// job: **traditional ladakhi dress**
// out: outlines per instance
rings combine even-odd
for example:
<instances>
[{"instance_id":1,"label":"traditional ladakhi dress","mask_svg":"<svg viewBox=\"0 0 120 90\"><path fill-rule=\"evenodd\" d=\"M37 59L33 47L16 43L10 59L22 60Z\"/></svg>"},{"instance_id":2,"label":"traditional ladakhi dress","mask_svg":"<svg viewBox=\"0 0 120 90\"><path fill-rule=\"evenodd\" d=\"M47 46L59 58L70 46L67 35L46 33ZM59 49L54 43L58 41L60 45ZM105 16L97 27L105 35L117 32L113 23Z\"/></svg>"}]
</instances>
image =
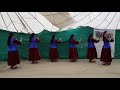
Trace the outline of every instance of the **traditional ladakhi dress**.
<instances>
[{"instance_id":1,"label":"traditional ladakhi dress","mask_svg":"<svg viewBox=\"0 0 120 90\"><path fill-rule=\"evenodd\" d=\"M12 37L10 40L10 45L8 47L8 65L11 66L16 66L14 65L20 64L19 54L18 53L17 44L20 45L22 43L16 40Z\"/></svg>"},{"instance_id":2,"label":"traditional ladakhi dress","mask_svg":"<svg viewBox=\"0 0 120 90\"><path fill-rule=\"evenodd\" d=\"M104 43L101 54L101 60L99 61L103 61L105 63L111 63L112 62L111 51L110 42L113 42L115 40L108 40L106 37L103 42L104 42Z\"/></svg>"},{"instance_id":3,"label":"traditional ladakhi dress","mask_svg":"<svg viewBox=\"0 0 120 90\"><path fill-rule=\"evenodd\" d=\"M91 37L89 43L88 41L88 46L87 59L90 59L90 63L93 59L97 59L97 53L94 43L95 41L97 43L99 41L92 38Z\"/></svg>"},{"instance_id":4,"label":"traditional ladakhi dress","mask_svg":"<svg viewBox=\"0 0 120 90\"><path fill-rule=\"evenodd\" d=\"M72 39L70 42L69 51L69 58L71 62L77 61L75 60L78 59L78 53L76 48L76 44L80 43L79 42Z\"/></svg>"},{"instance_id":5,"label":"traditional ladakhi dress","mask_svg":"<svg viewBox=\"0 0 120 90\"><path fill-rule=\"evenodd\" d=\"M49 57L51 60L52 61L56 61L58 60L55 60L59 58L59 54L57 48L57 44L59 44L61 42L57 40L54 40L53 44L50 40L51 45L50 43L50 46Z\"/></svg>"},{"instance_id":6,"label":"traditional ladakhi dress","mask_svg":"<svg viewBox=\"0 0 120 90\"><path fill-rule=\"evenodd\" d=\"M36 39L33 37L32 37L29 48L29 61L35 61L40 60L40 54L38 49L37 42L40 42L40 40Z\"/></svg>"}]
</instances>

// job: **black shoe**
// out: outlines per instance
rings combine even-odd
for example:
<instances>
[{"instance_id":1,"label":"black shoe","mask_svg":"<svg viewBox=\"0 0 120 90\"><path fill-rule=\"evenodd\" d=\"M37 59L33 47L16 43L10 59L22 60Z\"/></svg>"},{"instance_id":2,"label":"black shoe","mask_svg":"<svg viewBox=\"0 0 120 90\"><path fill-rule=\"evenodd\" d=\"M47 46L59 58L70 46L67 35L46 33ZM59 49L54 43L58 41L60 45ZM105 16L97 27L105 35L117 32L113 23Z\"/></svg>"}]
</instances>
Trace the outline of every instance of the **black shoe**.
<instances>
[{"instance_id":1,"label":"black shoe","mask_svg":"<svg viewBox=\"0 0 120 90\"><path fill-rule=\"evenodd\" d=\"M111 65L111 62L108 62L107 65Z\"/></svg>"},{"instance_id":2,"label":"black shoe","mask_svg":"<svg viewBox=\"0 0 120 90\"><path fill-rule=\"evenodd\" d=\"M91 63L95 63L97 61L88 61Z\"/></svg>"}]
</instances>

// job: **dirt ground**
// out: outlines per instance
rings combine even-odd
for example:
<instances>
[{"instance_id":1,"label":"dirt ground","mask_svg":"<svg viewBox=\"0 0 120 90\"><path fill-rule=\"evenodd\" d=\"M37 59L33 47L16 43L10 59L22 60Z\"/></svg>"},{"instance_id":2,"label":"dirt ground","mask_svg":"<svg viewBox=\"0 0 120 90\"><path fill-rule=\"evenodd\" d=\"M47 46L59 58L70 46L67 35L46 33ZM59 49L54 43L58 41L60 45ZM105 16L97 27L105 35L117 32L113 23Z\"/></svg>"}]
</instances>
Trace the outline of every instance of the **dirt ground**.
<instances>
[{"instance_id":1,"label":"dirt ground","mask_svg":"<svg viewBox=\"0 0 120 90\"><path fill-rule=\"evenodd\" d=\"M49 60L43 59L36 64L32 64L27 60L21 60L21 63L19 64L17 69L11 70L9 66L6 67L5 67L7 64L5 61L0 63L0 78L120 78L120 60L116 59L115 58L110 66L105 66L100 64L102 63L98 60L95 60L98 62L94 63L89 63L88 60L82 59L78 59L77 62L69 62L68 59L59 59L58 62L50 62ZM2 69L3 66L4 68Z\"/></svg>"}]
</instances>

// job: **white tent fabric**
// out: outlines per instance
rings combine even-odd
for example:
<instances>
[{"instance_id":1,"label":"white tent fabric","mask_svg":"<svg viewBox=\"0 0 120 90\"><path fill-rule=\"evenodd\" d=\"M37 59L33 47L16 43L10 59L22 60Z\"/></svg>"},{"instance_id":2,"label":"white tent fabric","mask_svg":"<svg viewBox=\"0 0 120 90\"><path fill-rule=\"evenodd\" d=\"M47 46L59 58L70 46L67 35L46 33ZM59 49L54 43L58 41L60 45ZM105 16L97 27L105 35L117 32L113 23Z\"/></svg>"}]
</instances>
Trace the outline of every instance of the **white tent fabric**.
<instances>
[{"instance_id":1,"label":"white tent fabric","mask_svg":"<svg viewBox=\"0 0 120 90\"><path fill-rule=\"evenodd\" d=\"M120 19L120 12L81 12L73 13L75 12L70 12L70 13L74 18L76 22L71 25L65 29L70 28L74 28L78 26L89 26L94 28L105 29L112 29L117 30L115 29L120 29L120 23L119 25ZM76 14L80 14L78 16L74 17Z\"/></svg>"},{"instance_id":2,"label":"white tent fabric","mask_svg":"<svg viewBox=\"0 0 120 90\"><path fill-rule=\"evenodd\" d=\"M112 30L120 29L120 12L0 12L0 29L8 30L9 31L20 32L29 33L33 32L35 33L39 33L45 29L49 31L58 31L59 29L62 30L66 30L71 28L75 28L79 26L89 26L94 28L103 29L114 29Z\"/></svg>"},{"instance_id":3,"label":"white tent fabric","mask_svg":"<svg viewBox=\"0 0 120 90\"><path fill-rule=\"evenodd\" d=\"M75 23L75 21L68 12L39 12L47 19L54 25L59 28L63 28L72 24L73 23Z\"/></svg>"},{"instance_id":4,"label":"white tent fabric","mask_svg":"<svg viewBox=\"0 0 120 90\"><path fill-rule=\"evenodd\" d=\"M1 12L0 15L1 16L0 19L0 29L8 30L9 31L20 32L29 33L33 32L35 33L39 33L45 29L47 30L51 30L51 27L53 31L59 30L58 29L58 28L50 23L46 18L37 12Z\"/></svg>"}]
</instances>

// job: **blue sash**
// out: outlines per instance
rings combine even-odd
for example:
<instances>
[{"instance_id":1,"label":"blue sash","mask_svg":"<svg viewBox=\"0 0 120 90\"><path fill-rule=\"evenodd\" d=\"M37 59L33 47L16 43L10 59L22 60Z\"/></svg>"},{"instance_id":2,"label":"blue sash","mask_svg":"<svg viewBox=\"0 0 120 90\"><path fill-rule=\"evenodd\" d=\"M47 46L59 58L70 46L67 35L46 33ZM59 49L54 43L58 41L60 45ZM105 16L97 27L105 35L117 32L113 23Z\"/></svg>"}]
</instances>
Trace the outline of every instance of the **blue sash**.
<instances>
[{"instance_id":1,"label":"blue sash","mask_svg":"<svg viewBox=\"0 0 120 90\"><path fill-rule=\"evenodd\" d=\"M50 48L57 48L57 45L54 39L54 42L50 44Z\"/></svg>"},{"instance_id":2,"label":"blue sash","mask_svg":"<svg viewBox=\"0 0 120 90\"><path fill-rule=\"evenodd\" d=\"M34 37L32 37L29 48L37 48L37 43Z\"/></svg>"},{"instance_id":3,"label":"blue sash","mask_svg":"<svg viewBox=\"0 0 120 90\"><path fill-rule=\"evenodd\" d=\"M110 48L110 43L108 42L106 43L104 43L103 48ZM107 40L108 40L108 39L107 38Z\"/></svg>"},{"instance_id":4,"label":"blue sash","mask_svg":"<svg viewBox=\"0 0 120 90\"><path fill-rule=\"evenodd\" d=\"M92 38L91 38L89 43L88 44L88 48L95 48L94 43L92 40Z\"/></svg>"},{"instance_id":5,"label":"blue sash","mask_svg":"<svg viewBox=\"0 0 120 90\"><path fill-rule=\"evenodd\" d=\"M8 47L8 52L17 51L17 45L13 43L14 39L15 38L11 38L10 41L10 45Z\"/></svg>"},{"instance_id":6,"label":"blue sash","mask_svg":"<svg viewBox=\"0 0 120 90\"><path fill-rule=\"evenodd\" d=\"M70 48L75 48L76 47L74 43L73 44L71 39L70 44Z\"/></svg>"}]
</instances>

